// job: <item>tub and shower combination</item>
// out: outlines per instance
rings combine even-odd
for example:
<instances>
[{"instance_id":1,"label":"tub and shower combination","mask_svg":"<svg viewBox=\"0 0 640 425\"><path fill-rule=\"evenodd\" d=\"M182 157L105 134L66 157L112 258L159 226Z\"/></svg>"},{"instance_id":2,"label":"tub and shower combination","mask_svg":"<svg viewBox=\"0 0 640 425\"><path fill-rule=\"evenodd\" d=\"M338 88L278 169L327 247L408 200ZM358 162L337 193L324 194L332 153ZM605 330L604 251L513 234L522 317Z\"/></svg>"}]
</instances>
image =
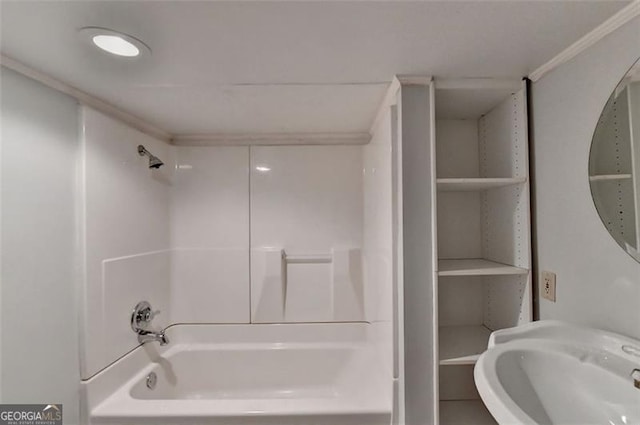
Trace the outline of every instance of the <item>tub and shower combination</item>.
<instances>
[{"instance_id":1,"label":"tub and shower combination","mask_svg":"<svg viewBox=\"0 0 640 425\"><path fill-rule=\"evenodd\" d=\"M157 343L146 343L83 383L87 422L93 425L332 425L381 425L390 423L392 404L392 381L368 335L370 325L365 323L329 323L322 324L224 325L174 325L166 330L171 343L161 348Z\"/></svg>"}]
</instances>

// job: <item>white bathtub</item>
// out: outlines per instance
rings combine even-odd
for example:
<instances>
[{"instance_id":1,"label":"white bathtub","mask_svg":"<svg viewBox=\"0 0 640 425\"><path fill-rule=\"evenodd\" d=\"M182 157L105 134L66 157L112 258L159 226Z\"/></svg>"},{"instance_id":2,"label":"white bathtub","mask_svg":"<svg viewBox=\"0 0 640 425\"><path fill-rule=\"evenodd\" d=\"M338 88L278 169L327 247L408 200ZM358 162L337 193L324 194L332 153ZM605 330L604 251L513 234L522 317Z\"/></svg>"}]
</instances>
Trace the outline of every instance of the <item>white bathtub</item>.
<instances>
[{"instance_id":1,"label":"white bathtub","mask_svg":"<svg viewBox=\"0 0 640 425\"><path fill-rule=\"evenodd\" d=\"M157 343L147 344L131 353L84 384L89 410L89 420L92 425L206 425L211 424L242 425L379 425L390 423L392 399L392 379L380 363L372 346L366 342L366 324L286 324L282 325L182 325L170 327L166 333L172 341L167 348L160 349ZM152 371L157 375L157 384L154 390L147 388L146 378Z\"/></svg>"}]
</instances>

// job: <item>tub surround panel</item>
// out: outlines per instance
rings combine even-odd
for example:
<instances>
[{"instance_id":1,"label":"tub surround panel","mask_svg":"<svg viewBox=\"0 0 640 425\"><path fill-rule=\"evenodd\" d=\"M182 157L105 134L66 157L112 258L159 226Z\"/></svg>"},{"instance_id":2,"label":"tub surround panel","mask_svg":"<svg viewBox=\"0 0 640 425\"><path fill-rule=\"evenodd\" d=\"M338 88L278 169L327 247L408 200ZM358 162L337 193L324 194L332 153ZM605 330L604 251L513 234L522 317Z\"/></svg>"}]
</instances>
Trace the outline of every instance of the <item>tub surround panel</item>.
<instances>
[{"instance_id":1,"label":"tub surround panel","mask_svg":"<svg viewBox=\"0 0 640 425\"><path fill-rule=\"evenodd\" d=\"M250 315L249 308L249 255L247 249L174 249L171 256L171 323L248 323Z\"/></svg>"},{"instance_id":2,"label":"tub surround panel","mask_svg":"<svg viewBox=\"0 0 640 425\"><path fill-rule=\"evenodd\" d=\"M362 255L360 249L334 249L332 252L332 260L331 275L332 283L331 292L332 320L339 321L360 321L365 319L364 312L364 289L362 259Z\"/></svg>"},{"instance_id":3,"label":"tub surround panel","mask_svg":"<svg viewBox=\"0 0 640 425\"><path fill-rule=\"evenodd\" d=\"M248 165L249 159L249 147L175 147L175 173L171 190L171 244L173 248L171 268L171 287L172 323L245 323L249 321L249 181Z\"/></svg>"},{"instance_id":4,"label":"tub surround panel","mask_svg":"<svg viewBox=\"0 0 640 425\"><path fill-rule=\"evenodd\" d=\"M396 119L395 106L387 110L373 130L371 142L363 147L363 240L362 263L365 319L372 324L370 339L376 344L381 360L389 375L393 377L393 330L394 304L393 231L392 158L394 131L392 123Z\"/></svg>"},{"instance_id":5,"label":"tub surround panel","mask_svg":"<svg viewBox=\"0 0 640 425\"><path fill-rule=\"evenodd\" d=\"M333 247L361 247L362 235L362 148L358 146L257 146L251 148L251 243L253 248L268 247L281 247L290 255L329 255Z\"/></svg>"},{"instance_id":6,"label":"tub surround panel","mask_svg":"<svg viewBox=\"0 0 640 425\"><path fill-rule=\"evenodd\" d=\"M324 322L332 320L332 296L331 266L327 264L313 264L295 263L286 265L286 290L284 316L284 320L288 322Z\"/></svg>"},{"instance_id":7,"label":"tub surround panel","mask_svg":"<svg viewBox=\"0 0 640 425\"><path fill-rule=\"evenodd\" d=\"M178 147L165 145L88 108L83 108L83 121L86 269L85 347L83 377L88 378L138 345L127 320L131 308L140 300L149 300L154 308L164 311L152 324L157 328L173 323L249 323L374 321L386 328L376 331L377 338L385 339L391 333L391 282L385 279L391 272L391 229L377 230L377 226L390 226L391 197L389 141L370 152L368 199L364 199L363 146ZM166 163L159 171L149 171L145 158L138 157L135 147L140 143ZM369 270L366 278L362 248L364 231L378 232L370 237ZM369 202L368 225L364 224L364 201ZM381 184L383 195L376 192Z\"/></svg>"},{"instance_id":8,"label":"tub surround panel","mask_svg":"<svg viewBox=\"0 0 640 425\"><path fill-rule=\"evenodd\" d=\"M363 283L359 252L362 242L362 216L363 212L362 185L362 148L358 146L268 146L264 147L251 147L251 273L253 322L301 322L352 320L363 320Z\"/></svg>"},{"instance_id":9,"label":"tub surround panel","mask_svg":"<svg viewBox=\"0 0 640 425\"><path fill-rule=\"evenodd\" d=\"M175 147L175 174L171 190L171 244L174 249L241 249L248 250L249 242L249 175L248 170L249 146L231 147L181 147Z\"/></svg>"},{"instance_id":10,"label":"tub surround panel","mask_svg":"<svg viewBox=\"0 0 640 425\"><path fill-rule=\"evenodd\" d=\"M109 342L104 347L104 355L106 359L117 359L139 345L137 339L130 326L129 318L134 307L138 301L146 300L150 303L154 311L161 311L153 320L154 329L162 329L171 323L170 296L170 251L160 251L113 259L103 261L103 315L105 319L101 335L104 340Z\"/></svg>"},{"instance_id":11,"label":"tub surround panel","mask_svg":"<svg viewBox=\"0 0 640 425\"><path fill-rule=\"evenodd\" d=\"M125 353L138 344L135 335L129 328L129 312L120 317L118 311L103 310L107 305L107 299L120 299L131 308L140 300L142 287L151 291L145 298L159 295L158 289L169 287L164 281L170 275L160 276L157 271L162 269L168 272L167 266L156 263L162 255L147 258L143 255L170 249L169 228L169 192L172 167L165 166L158 170L149 170L147 158L138 156L136 148L140 143L167 164L172 162L171 147L87 107L81 107L82 130L81 139L83 190L82 227L84 234L82 238L85 254L83 354L82 377L86 379L118 358L116 353ZM124 279L122 267L140 279L134 283L102 281L107 275L111 276L111 266L116 279ZM133 257L127 261L108 263L111 259ZM163 311L164 319L171 316L169 311ZM129 341L124 336L127 330L131 333Z\"/></svg>"},{"instance_id":12,"label":"tub surround panel","mask_svg":"<svg viewBox=\"0 0 640 425\"><path fill-rule=\"evenodd\" d=\"M364 293L360 249L333 249L329 256L288 256L284 250L276 248L253 249L254 265L252 300L252 321L256 323L297 322L358 321L364 321L363 305L364 301Z\"/></svg>"},{"instance_id":13,"label":"tub surround panel","mask_svg":"<svg viewBox=\"0 0 640 425\"><path fill-rule=\"evenodd\" d=\"M265 248L261 249L253 249L251 255L251 296L252 312L251 321L257 323L275 323L284 321L285 311L285 289L286 264L283 260L284 254L284 250L277 248Z\"/></svg>"}]
</instances>

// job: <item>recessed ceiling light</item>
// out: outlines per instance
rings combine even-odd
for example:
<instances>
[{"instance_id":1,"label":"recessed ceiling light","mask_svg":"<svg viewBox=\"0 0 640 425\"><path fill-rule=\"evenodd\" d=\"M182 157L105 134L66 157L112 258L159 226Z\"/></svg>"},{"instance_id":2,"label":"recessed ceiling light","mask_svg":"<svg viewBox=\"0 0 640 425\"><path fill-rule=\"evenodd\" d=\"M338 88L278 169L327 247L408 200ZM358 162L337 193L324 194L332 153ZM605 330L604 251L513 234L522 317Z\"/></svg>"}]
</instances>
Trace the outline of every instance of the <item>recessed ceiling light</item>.
<instances>
[{"instance_id":1,"label":"recessed ceiling light","mask_svg":"<svg viewBox=\"0 0 640 425\"><path fill-rule=\"evenodd\" d=\"M133 43L131 43L119 36L111 35L97 35L92 38L94 44L103 50L116 55L130 57L134 57L139 55L140 51Z\"/></svg>"},{"instance_id":2,"label":"recessed ceiling light","mask_svg":"<svg viewBox=\"0 0 640 425\"><path fill-rule=\"evenodd\" d=\"M85 27L80 30L80 34L93 45L111 54L119 56L132 58L151 53L150 48L140 40L132 36L105 28L97 27Z\"/></svg>"},{"instance_id":3,"label":"recessed ceiling light","mask_svg":"<svg viewBox=\"0 0 640 425\"><path fill-rule=\"evenodd\" d=\"M255 169L260 172L267 172L271 170L271 168L267 166L261 165L257 166L256 165Z\"/></svg>"}]
</instances>

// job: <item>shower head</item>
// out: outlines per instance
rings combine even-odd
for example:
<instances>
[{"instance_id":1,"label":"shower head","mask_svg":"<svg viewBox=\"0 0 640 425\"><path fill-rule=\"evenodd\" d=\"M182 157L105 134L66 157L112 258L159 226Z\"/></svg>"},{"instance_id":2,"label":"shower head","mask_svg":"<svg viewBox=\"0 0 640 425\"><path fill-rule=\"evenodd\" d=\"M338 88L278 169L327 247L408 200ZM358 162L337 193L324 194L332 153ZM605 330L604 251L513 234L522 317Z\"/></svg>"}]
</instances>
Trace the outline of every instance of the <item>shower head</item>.
<instances>
[{"instance_id":1,"label":"shower head","mask_svg":"<svg viewBox=\"0 0 640 425\"><path fill-rule=\"evenodd\" d=\"M153 169L157 169L161 167L161 166L165 164L158 158L152 155L150 155L149 158L149 168Z\"/></svg>"},{"instance_id":2,"label":"shower head","mask_svg":"<svg viewBox=\"0 0 640 425\"><path fill-rule=\"evenodd\" d=\"M165 164L157 157L152 154L148 151L146 149L143 145L138 145L137 149L140 156L148 156L149 160L149 168L152 169L157 169L161 167L161 166Z\"/></svg>"}]
</instances>

